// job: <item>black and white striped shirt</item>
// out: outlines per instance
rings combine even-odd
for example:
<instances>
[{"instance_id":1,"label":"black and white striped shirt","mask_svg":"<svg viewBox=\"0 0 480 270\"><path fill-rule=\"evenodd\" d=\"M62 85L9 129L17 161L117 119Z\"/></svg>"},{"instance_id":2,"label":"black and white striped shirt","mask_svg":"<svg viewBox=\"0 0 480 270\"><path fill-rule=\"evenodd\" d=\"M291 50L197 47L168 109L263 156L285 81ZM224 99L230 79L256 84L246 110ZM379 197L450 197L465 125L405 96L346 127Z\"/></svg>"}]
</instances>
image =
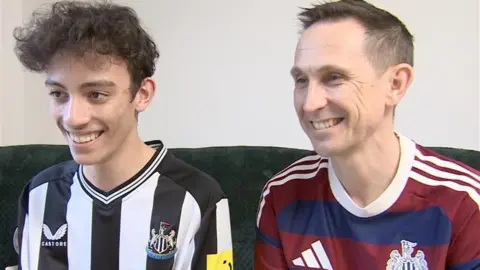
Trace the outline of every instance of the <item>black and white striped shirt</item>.
<instances>
[{"instance_id":1,"label":"black and white striped shirt","mask_svg":"<svg viewBox=\"0 0 480 270\"><path fill-rule=\"evenodd\" d=\"M104 270L117 269L121 270L200 269L233 269L232 245L228 202L217 182L204 173L174 157L163 145L161 141L146 142L157 150L153 157L136 175L120 186L109 192L103 192L86 180L81 166L72 161L59 164L43 171L33 178L26 186L20 199L17 241L19 247L20 261L19 269L28 270L59 270L63 269L76 270Z\"/></svg>"}]
</instances>

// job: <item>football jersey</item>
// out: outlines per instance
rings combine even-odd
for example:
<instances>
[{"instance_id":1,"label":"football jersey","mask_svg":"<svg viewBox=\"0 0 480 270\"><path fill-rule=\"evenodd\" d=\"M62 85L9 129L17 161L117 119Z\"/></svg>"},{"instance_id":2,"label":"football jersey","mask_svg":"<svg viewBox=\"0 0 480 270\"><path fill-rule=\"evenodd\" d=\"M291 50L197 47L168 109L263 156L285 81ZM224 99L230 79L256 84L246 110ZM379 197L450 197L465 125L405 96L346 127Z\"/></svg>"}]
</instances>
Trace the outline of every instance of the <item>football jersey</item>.
<instances>
[{"instance_id":1,"label":"football jersey","mask_svg":"<svg viewBox=\"0 0 480 270\"><path fill-rule=\"evenodd\" d=\"M18 269L29 270L83 270L87 269L98 270L118 269L122 270L197 269L228 269L233 266L232 244L228 201L217 182L206 174L174 157L160 141L149 141L148 145L157 150L149 161L135 176L109 192L104 192L90 183L83 172L83 167L71 160L51 167L41 172L28 182L20 199L17 238L20 265Z\"/></svg>"},{"instance_id":2,"label":"football jersey","mask_svg":"<svg viewBox=\"0 0 480 270\"><path fill-rule=\"evenodd\" d=\"M255 255L255 269L316 269L403 270L450 269L463 270L480 268L480 182L480 173L463 164L442 156L400 135L401 156L397 172L388 188L375 201L363 208L358 206L350 197L337 177L328 158L323 158L315 154L302 158L274 176L265 185L260 198L257 219L257 235Z\"/></svg>"}]
</instances>

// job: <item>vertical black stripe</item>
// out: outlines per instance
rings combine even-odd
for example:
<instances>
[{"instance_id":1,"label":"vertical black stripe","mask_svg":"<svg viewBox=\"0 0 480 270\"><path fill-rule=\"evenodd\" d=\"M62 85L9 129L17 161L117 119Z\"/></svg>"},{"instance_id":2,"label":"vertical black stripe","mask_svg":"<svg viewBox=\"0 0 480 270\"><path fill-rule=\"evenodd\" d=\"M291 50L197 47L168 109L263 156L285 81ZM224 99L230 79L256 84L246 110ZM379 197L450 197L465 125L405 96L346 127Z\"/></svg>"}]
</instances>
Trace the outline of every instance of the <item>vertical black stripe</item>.
<instances>
[{"instance_id":1,"label":"vertical black stripe","mask_svg":"<svg viewBox=\"0 0 480 270\"><path fill-rule=\"evenodd\" d=\"M49 270L53 269L57 270L68 269L68 257L67 253L68 237L67 233L68 229L66 218L68 200L70 200L71 192L70 188L72 183L62 180L58 180L49 182L46 197L41 240L40 244L39 261L39 270Z\"/></svg>"},{"instance_id":2,"label":"vertical black stripe","mask_svg":"<svg viewBox=\"0 0 480 270\"><path fill-rule=\"evenodd\" d=\"M197 252L195 257L193 259L192 265L192 269L200 269L198 270L206 269L206 260L208 254L218 254L217 239L217 229L216 222L217 218L216 213L216 206L212 206L207 210L202 218L202 220L199 231L195 237L195 243ZM225 262L226 264L229 262Z\"/></svg>"},{"instance_id":3,"label":"vertical black stripe","mask_svg":"<svg viewBox=\"0 0 480 270\"><path fill-rule=\"evenodd\" d=\"M159 243L147 243L147 265L146 270L172 269L174 262L174 256L177 251L176 248L176 243L178 232L182 207L185 196L185 190L177 185L169 179L163 176L160 176L155 192L150 227L150 240L156 236L166 236L173 235L174 244L173 248L169 246L167 241L157 245ZM183 224L183 226L188 226L188 224ZM161 234L162 226L164 230Z\"/></svg>"},{"instance_id":4,"label":"vertical black stripe","mask_svg":"<svg viewBox=\"0 0 480 270\"><path fill-rule=\"evenodd\" d=\"M121 201L119 200L109 205L105 205L97 201L93 201L92 218L92 230L91 241L92 245L91 252L91 270L96 270L119 269L119 249L121 218Z\"/></svg>"}]
</instances>

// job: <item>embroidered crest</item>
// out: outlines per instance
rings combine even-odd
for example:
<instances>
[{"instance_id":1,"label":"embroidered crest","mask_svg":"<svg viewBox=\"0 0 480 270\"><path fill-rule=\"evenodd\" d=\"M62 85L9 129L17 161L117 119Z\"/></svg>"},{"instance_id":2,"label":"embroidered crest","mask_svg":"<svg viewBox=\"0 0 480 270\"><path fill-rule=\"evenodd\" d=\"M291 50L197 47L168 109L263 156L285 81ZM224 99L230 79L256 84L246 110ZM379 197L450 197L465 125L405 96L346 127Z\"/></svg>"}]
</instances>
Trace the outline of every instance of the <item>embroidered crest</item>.
<instances>
[{"instance_id":1,"label":"embroidered crest","mask_svg":"<svg viewBox=\"0 0 480 270\"><path fill-rule=\"evenodd\" d=\"M150 238L148 242L148 246L146 247L147 255L151 258L159 260L166 260L174 256L176 252L176 232L172 229L170 224L165 222L160 222L160 227L159 225L158 233L153 229L151 230L151 234Z\"/></svg>"},{"instance_id":2,"label":"embroidered crest","mask_svg":"<svg viewBox=\"0 0 480 270\"><path fill-rule=\"evenodd\" d=\"M50 241L43 241L41 242L42 246L47 246L66 247L68 242L64 241L59 241L66 235L67 231L67 223L62 225L56 230L54 234L52 234L50 227L45 224L43 224L43 234L45 238Z\"/></svg>"},{"instance_id":3,"label":"embroidered crest","mask_svg":"<svg viewBox=\"0 0 480 270\"><path fill-rule=\"evenodd\" d=\"M428 267L424 252L419 249L413 258L412 255L414 251L414 247L417 246L417 243L410 242L405 240L401 240L402 251L401 255L398 250L393 250L390 254L390 258L387 262L386 270L400 270L404 269L419 270L428 270Z\"/></svg>"}]
</instances>

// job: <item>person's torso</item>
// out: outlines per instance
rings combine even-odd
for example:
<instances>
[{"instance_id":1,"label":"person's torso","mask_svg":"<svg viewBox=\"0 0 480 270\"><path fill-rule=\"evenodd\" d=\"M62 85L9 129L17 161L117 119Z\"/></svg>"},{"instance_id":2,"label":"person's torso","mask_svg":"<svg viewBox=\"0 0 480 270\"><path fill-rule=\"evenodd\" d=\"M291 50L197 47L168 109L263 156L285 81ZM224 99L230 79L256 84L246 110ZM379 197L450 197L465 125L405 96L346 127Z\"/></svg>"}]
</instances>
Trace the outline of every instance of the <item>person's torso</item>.
<instances>
[{"instance_id":1,"label":"person's torso","mask_svg":"<svg viewBox=\"0 0 480 270\"><path fill-rule=\"evenodd\" d=\"M46 182L30 191L29 197L28 230L28 258L31 269L48 270L81 270L90 269L94 270L139 269L153 270L164 269L187 269L191 264L195 244L191 240L201 221L200 205L187 190L169 177L160 173L157 169L165 154L157 153L157 157L133 178L110 192L102 192L87 181L81 169L73 171L70 176L63 176L55 180ZM180 169L175 175L182 178ZM26 248L22 243L22 249Z\"/></svg>"},{"instance_id":2,"label":"person's torso","mask_svg":"<svg viewBox=\"0 0 480 270\"><path fill-rule=\"evenodd\" d=\"M328 159L312 156L286 170L281 177L277 177L268 184L265 190L272 193L281 246L288 269L392 269L446 269L449 265L448 256L454 230L454 225L461 226L462 220L455 220L456 213L460 211L471 211L471 209L462 209L462 201L471 194L467 192L458 192L467 185L462 185L462 181L472 181L463 176L451 174L456 170L466 175L475 174L466 169L444 159L402 137L402 155L398 171L389 187L375 201L363 208L356 205L345 190L334 172ZM453 176L460 182L452 184L448 176ZM471 198L469 205L474 205L475 198Z\"/></svg>"},{"instance_id":3,"label":"person's torso","mask_svg":"<svg viewBox=\"0 0 480 270\"><path fill-rule=\"evenodd\" d=\"M279 214L278 219L282 248L288 265L293 269L367 269L372 270L379 269L445 269L448 246L451 239L451 223L439 208L427 208L423 210L406 212L387 212L371 218L361 218L352 215L335 202L317 202L299 202L290 206Z\"/></svg>"}]
</instances>

